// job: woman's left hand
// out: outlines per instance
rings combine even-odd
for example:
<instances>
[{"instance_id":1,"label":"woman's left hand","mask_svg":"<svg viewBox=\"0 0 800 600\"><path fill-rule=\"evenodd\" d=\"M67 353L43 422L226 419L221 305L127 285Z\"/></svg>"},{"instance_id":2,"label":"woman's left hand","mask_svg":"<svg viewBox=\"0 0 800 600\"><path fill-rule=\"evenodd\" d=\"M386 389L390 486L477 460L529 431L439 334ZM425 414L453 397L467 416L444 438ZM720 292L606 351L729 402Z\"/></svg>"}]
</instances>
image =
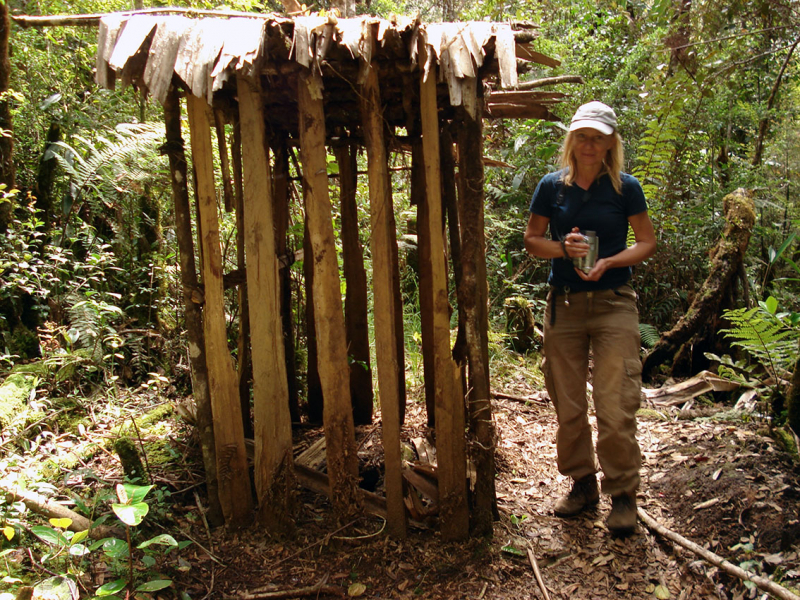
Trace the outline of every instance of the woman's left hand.
<instances>
[{"instance_id":1,"label":"woman's left hand","mask_svg":"<svg viewBox=\"0 0 800 600\"><path fill-rule=\"evenodd\" d=\"M603 258L598 260L592 270L588 274L578 269L575 270L581 278L586 281L598 281L608 269L610 265L608 259Z\"/></svg>"}]
</instances>

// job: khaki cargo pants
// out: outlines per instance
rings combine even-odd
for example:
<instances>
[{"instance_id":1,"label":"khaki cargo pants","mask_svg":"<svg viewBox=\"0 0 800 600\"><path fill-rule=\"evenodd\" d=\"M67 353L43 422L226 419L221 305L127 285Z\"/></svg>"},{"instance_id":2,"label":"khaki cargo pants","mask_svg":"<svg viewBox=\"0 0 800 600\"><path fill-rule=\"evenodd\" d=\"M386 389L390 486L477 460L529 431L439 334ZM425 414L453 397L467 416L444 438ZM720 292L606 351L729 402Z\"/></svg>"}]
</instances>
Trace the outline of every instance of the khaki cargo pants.
<instances>
[{"instance_id":1,"label":"khaki cargo pants","mask_svg":"<svg viewBox=\"0 0 800 600\"><path fill-rule=\"evenodd\" d=\"M557 451L559 472L576 480L598 471L588 414L588 403L586 389L590 347L593 357L593 396L598 428L597 455L604 477L602 481L602 491L612 496L635 492L640 482L641 455L636 438L636 412L640 406L641 380L640 339L635 291L627 285L614 290L572 293L550 291L545 318L543 370L547 389L554 404L558 418ZM555 308L555 320L551 324L551 316Z\"/></svg>"}]
</instances>

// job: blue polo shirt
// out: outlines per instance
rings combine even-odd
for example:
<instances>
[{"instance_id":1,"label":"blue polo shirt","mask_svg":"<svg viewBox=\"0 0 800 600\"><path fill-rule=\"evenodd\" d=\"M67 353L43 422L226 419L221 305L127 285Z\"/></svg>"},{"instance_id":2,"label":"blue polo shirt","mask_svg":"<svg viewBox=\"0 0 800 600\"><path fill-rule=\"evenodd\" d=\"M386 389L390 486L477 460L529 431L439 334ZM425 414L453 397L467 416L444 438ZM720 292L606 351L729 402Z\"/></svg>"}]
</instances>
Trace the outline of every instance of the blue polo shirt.
<instances>
[{"instance_id":1,"label":"blue polo shirt","mask_svg":"<svg viewBox=\"0 0 800 600\"><path fill-rule=\"evenodd\" d=\"M530 212L549 219L551 238L559 241L575 227L583 231L590 230L595 231L599 240L598 259L615 255L627 248L628 217L645 212L647 207L643 191L637 179L625 173L621 173L622 193L617 194L608 175L604 175L594 182L588 191L575 184L566 187L560 180L564 170L544 175L538 184L531 201ZM551 260L551 270L548 281L552 286L569 287L571 291L584 291L614 289L628 282L631 275L630 267L610 269L596 282L583 281L576 272L570 259L556 258ZM559 199L559 192L563 187L563 193Z\"/></svg>"}]
</instances>

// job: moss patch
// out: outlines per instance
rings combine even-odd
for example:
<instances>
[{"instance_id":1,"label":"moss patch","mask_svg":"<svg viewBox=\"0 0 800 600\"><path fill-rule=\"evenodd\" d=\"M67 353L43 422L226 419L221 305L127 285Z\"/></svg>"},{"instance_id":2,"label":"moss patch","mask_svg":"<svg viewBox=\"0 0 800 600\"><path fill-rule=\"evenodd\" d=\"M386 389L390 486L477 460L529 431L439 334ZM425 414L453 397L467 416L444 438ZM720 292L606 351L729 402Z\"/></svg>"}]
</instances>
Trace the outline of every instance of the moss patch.
<instances>
[{"instance_id":1,"label":"moss patch","mask_svg":"<svg viewBox=\"0 0 800 600\"><path fill-rule=\"evenodd\" d=\"M21 415L27 411L27 402L35 387L36 377L28 374L20 373L11 373L0 386L0 424L4 427L9 425L13 422L18 421Z\"/></svg>"}]
</instances>

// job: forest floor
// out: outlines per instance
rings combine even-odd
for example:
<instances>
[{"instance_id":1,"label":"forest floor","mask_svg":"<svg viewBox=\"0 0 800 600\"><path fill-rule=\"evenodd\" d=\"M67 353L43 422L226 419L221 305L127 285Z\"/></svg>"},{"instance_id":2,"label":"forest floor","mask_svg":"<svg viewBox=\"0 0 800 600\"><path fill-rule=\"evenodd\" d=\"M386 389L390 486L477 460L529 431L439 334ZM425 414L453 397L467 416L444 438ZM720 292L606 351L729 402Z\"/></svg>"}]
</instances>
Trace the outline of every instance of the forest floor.
<instances>
[{"instance_id":1,"label":"forest floor","mask_svg":"<svg viewBox=\"0 0 800 600\"><path fill-rule=\"evenodd\" d=\"M555 414L547 399L523 403L501 399L494 402L497 431L497 493L500 517L491 540L475 539L462 543L444 543L434 528L411 528L408 538L399 542L382 534L382 519L366 516L338 532L324 497L303 492L295 537L276 541L255 527L233 535L220 529L209 533L195 520L192 535L206 547L190 546L185 557L189 565L175 583L194 598L236 598L361 596L365 598L498 599L544 598L525 553L528 548L533 551L550 599L740 599L769 597L656 534L640 522L636 533L626 538L614 538L603 523L611 505L605 496L596 510L566 521L551 515L555 498L568 491L570 483L555 467ZM647 410L640 416L638 437L643 454L642 484L638 497L639 506L665 526L738 565L777 580L800 594L800 467L767 436L764 425L708 403L703 415ZM357 428L361 444L359 456L363 465L373 463L381 454L379 430L374 426ZM422 404L410 403L403 435L408 439L427 435ZM543 397L521 381L502 391L513 396ZM301 447L322 434L320 430L305 430ZM319 592L308 588L324 583Z\"/></svg>"}]
</instances>

